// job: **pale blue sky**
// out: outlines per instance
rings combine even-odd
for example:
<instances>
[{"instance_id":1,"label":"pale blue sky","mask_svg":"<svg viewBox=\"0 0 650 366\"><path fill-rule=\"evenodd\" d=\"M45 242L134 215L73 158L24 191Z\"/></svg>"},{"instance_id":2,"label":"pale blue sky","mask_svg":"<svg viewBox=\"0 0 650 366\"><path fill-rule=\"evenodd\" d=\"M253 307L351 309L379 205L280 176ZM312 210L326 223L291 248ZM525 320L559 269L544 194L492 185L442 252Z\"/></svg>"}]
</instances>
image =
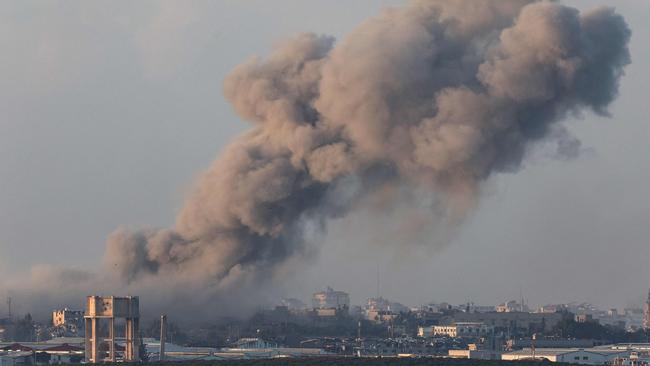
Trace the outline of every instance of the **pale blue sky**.
<instances>
[{"instance_id":1,"label":"pale blue sky","mask_svg":"<svg viewBox=\"0 0 650 366\"><path fill-rule=\"evenodd\" d=\"M221 81L233 67L253 55L266 55L275 42L302 30L342 36L362 20L377 13L382 6L403 1L276 0L272 1L16 1L0 2L0 248L0 275L15 275L38 263L91 268L100 262L106 236L118 226L170 226L194 177L211 162L229 139L246 129L222 97ZM349 222L365 224L361 213L342 223L335 222L323 240L321 257L310 262L298 282L288 285L287 294L302 297L328 284L352 292L354 303L374 294L378 263L383 294L410 304L432 300L440 301L493 303L519 296L520 286L533 303L579 300L619 307L639 302L650 285L650 179L649 73L650 0L577 1L563 2L584 9L599 4L615 5L632 27L632 61L622 81L620 97L611 107L612 119L587 114L566 124L582 140L585 153L575 161L555 160L541 146L519 173L497 176L486 185L486 195L479 208L444 249L422 255L371 243L378 234L352 227Z\"/></svg>"}]
</instances>

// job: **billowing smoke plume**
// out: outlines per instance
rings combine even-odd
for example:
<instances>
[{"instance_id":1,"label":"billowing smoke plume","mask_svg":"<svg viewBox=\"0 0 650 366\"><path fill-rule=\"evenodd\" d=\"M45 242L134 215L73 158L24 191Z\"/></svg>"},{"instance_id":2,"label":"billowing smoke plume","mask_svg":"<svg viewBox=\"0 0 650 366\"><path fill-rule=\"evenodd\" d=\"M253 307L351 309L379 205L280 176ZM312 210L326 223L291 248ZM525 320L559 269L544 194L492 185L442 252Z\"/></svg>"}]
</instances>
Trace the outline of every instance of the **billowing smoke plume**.
<instances>
[{"instance_id":1,"label":"billowing smoke plume","mask_svg":"<svg viewBox=\"0 0 650 366\"><path fill-rule=\"evenodd\" d=\"M174 283L202 289L202 293L216 294L243 284L273 277L278 268L306 252L304 225L309 222L322 222L355 209L360 199L389 185L427 190L441 196L448 216L457 219L474 204L480 183L495 172L517 171L530 144L545 137L558 139L561 149L575 151L577 141L556 124L566 116L588 108L602 115L617 93L618 81L629 58L627 46L630 33L623 18L607 7L584 12L555 3L518 0L417 0L404 7L388 9L364 23L338 43L329 36L301 34L279 46L267 59L254 58L235 68L224 82L225 95L242 118L251 122L254 127L233 141L199 180L171 229L137 231L119 230L109 237L105 263L127 283ZM352 179L357 187L342 201L336 194Z\"/></svg>"}]
</instances>

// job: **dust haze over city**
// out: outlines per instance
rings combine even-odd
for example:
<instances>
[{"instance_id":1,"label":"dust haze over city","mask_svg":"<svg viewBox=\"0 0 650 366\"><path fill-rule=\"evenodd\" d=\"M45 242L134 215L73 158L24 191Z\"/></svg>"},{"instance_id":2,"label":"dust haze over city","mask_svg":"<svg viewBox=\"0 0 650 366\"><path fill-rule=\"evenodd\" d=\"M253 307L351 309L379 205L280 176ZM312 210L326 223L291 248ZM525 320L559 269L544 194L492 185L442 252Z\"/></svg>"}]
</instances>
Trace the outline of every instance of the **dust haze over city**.
<instances>
[{"instance_id":1,"label":"dust haze over city","mask_svg":"<svg viewBox=\"0 0 650 366\"><path fill-rule=\"evenodd\" d=\"M244 315L287 297L309 299L312 293L330 286L347 291L356 305L378 295L413 306L431 302L493 304L523 296L529 304L588 302L605 307L640 307L650 286L650 208L647 86L650 82L648 41L650 3L635 1L478 1L469 6L467 1L280 1L104 2L6 2L2 4L0 88L0 296L12 298L16 312L39 314L61 306L81 306L87 294L139 294L143 310L193 321L179 306L214 319L224 315Z\"/></svg>"}]
</instances>

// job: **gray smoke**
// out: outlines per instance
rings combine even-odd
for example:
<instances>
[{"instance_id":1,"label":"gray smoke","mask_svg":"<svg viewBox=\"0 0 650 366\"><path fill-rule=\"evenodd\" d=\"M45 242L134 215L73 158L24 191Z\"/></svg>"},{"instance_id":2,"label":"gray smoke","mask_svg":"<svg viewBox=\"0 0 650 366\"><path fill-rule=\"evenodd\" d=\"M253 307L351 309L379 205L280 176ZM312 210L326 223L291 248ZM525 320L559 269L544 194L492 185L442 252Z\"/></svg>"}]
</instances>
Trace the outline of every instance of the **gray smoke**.
<instances>
[{"instance_id":1,"label":"gray smoke","mask_svg":"<svg viewBox=\"0 0 650 366\"><path fill-rule=\"evenodd\" d=\"M233 141L202 176L170 229L137 231L120 229L109 237L104 264L124 282L145 287L150 284L174 285L187 291L199 288L206 298L265 280L270 281L286 266L311 251L304 237L304 226L312 221L324 225L328 219L354 210L364 196L385 192L387 186L429 191L440 197L444 210L433 209L431 215L445 214L455 223L475 204L481 182L494 173L517 171L531 143L543 139L558 139L559 150L575 155L580 142L555 125L565 117L588 109L606 115L608 104L615 98L624 66L630 62L627 46L630 32L623 18L608 7L584 12L555 3L518 0L416 0L403 7L386 9L337 43L330 37L304 33L280 45L267 59L254 58L236 67L224 82L224 94L239 115L253 124L250 130Z\"/></svg>"}]
</instances>

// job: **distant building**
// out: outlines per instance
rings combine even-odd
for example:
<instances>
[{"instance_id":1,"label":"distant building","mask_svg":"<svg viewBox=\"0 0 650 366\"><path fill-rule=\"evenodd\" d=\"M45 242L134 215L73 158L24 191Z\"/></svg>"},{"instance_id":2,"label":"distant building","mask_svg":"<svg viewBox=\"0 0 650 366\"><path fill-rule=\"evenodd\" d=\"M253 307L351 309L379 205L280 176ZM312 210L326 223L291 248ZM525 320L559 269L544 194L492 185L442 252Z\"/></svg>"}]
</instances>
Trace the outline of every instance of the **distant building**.
<instances>
[{"instance_id":1,"label":"distant building","mask_svg":"<svg viewBox=\"0 0 650 366\"><path fill-rule=\"evenodd\" d=\"M25 366L70 363L80 363L84 358L83 338L74 339L70 338L68 339L53 339L48 341L42 342L6 343L0 343L0 366ZM71 340L75 344L69 344L65 342Z\"/></svg>"},{"instance_id":2,"label":"distant building","mask_svg":"<svg viewBox=\"0 0 650 366\"><path fill-rule=\"evenodd\" d=\"M433 337L437 336L441 337L462 338L476 338L486 336L492 332L493 328L483 323L477 322L460 322L450 325L445 325L423 326L418 327L418 337Z\"/></svg>"},{"instance_id":3,"label":"distant building","mask_svg":"<svg viewBox=\"0 0 650 366\"><path fill-rule=\"evenodd\" d=\"M376 298L371 298L367 300L367 304L365 308L366 310L389 311L395 313L405 312L409 311L409 308L401 304L396 302L392 302L382 297Z\"/></svg>"},{"instance_id":4,"label":"distant building","mask_svg":"<svg viewBox=\"0 0 650 366\"><path fill-rule=\"evenodd\" d=\"M498 330L503 330L516 331L520 330L524 332L547 331L551 331L562 319L562 313L539 313L517 312L502 312L480 313L470 313L460 312L453 315L448 323L469 322L481 322L493 327Z\"/></svg>"},{"instance_id":5,"label":"distant building","mask_svg":"<svg viewBox=\"0 0 650 366\"><path fill-rule=\"evenodd\" d=\"M434 326L419 326L418 329L417 333L418 337L429 337L433 336L433 330Z\"/></svg>"},{"instance_id":6,"label":"distant building","mask_svg":"<svg viewBox=\"0 0 650 366\"><path fill-rule=\"evenodd\" d=\"M625 314L619 313L618 309L608 309L610 310L595 312L593 315L593 319L600 323L602 325L610 326L622 329L626 329L627 327L628 320L633 320L628 318ZM631 321L629 325L633 325Z\"/></svg>"},{"instance_id":7,"label":"distant building","mask_svg":"<svg viewBox=\"0 0 650 366\"><path fill-rule=\"evenodd\" d=\"M531 360L533 359L540 360L544 359L553 362L560 362L576 364L595 365L601 365L610 364L614 361L629 356L630 351L624 350L619 350L595 348L586 349L572 348L540 348L536 349L527 348L520 350L502 354L502 360Z\"/></svg>"},{"instance_id":8,"label":"distant building","mask_svg":"<svg viewBox=\"0 0 650 366\"><path fill-rule=\"evenodd\" d=\"M241 349L256 349L273 348L277 348L278 344L264 340L260 338L240 338L236 343L234 348Z\"/></svg>"},{"instance_id":9,"label":"distant building","mask_svg":"<svg viewBox=\"0 0 650 366\"><path fill-rule=\"evenodd\" d=\"M563 304L548 304L539 307L536 312L539 313L553 313L565 311L567 310L567 306Z\"/></svg>"},{"instance_id":10,"label":"distant building","mask_svg":"<svg viewBox=\"0 0 650 366\"><path fill-rule=\"evenodd\" d=\"M481 313L492 312L494 311L494 306L469 304L471 305L469 307L470 312L477 312Z\"/></svg>"},{"instance_id":11,"label":"distant building","mask_svg":"<svg viewBox=\"0 0 650 366\"><path fill-rule=\"evenodd\" d=\"M67 344L62 344L42 349L41 351L46 353L50 356L49 363L61 364L62 363L77 363L81 362L84 358L84 349L85 348Z\"/></svg>"},{"instance_id":12,"label":"distant building","mask_svg":"<svg viewBox=\"0 0 650 366\"><path fill-rule=\"evenodd\" d=\"M589 348L603 345L604 341L593 339L560 338L538 336L534 341L531 337L512 339L507 341L506 345L507 349L512 350L535 347L540 348Z\"/></svg>"},{"instance_id":13,"label":"distant building","mask_svg":"<svg viewBox=\"0 0 650 366\"><path fill-rule=\"evenodd\" d=\"M332 288L328 287L326 291L314 293L312 300L312 307L315 309L349 309L350 305L350 300L349 296L346 292L338 291L334 291Z\"/></svg>"},{"instance_id":14,"label":"distant building","mask_svg":"<svg viewBox=\"0 0 650 366\"><path fill-rule=\"evenodd\" d=\"M463 350L456 350L452 349L448 351L448 356L451 358L479 359L488 360L501 360L502 351L483 349L479 348L477 344L469 344L467 349Z\"/></svg>"},{"instance_id":15,"label":"distant building","mask_svg":"<svg viewBox=\"0 0 650 366\"><path fill-rule=\"evenodd\" d=\"M442 313L446 311L451 310L452 306L446 303L442 303L438 304L432 303L422 306L420 310L421 311L432 313Z\"/></svg>"},{"instance_id":16,"label":"distant building","mask_svg":"<svg viewBox=\"0 0 650 366\"><path fill-rule=\"evenodd\" d=\"M10 338L11 329L13 325L12 319L8 318L0 318L0 341L5 341L9 338Z\"/></svg>"},{"instance_id":17,"label":"distant building","mask_svg":"<svg viewBox=\"0 0 650 366\"><path fill-rule=\"evenodd\" d=\"M10 351L6 352L0 352L0 365L2 366L35 365L35 353L32 351Z\"/></svg>"},{"instance_id":18,"label":"distant building","mask_svg":"<svg viewBox=\"0 0 650 366\"><path fill-rule=\"evenodd\" d=\"M289 311L299 311L304 310L308 308L306 304L302 301L298 299L292 298L286 298L281 300L281 305L286 307Z\"/></svg>"},{"instance_id":19,"label":"distant building","mask_svg":"<svg viewBox=\"0 0 650 366\"><path fill-rule=\"evenodd\" d=\"M453 338L476 338L486 336L492 332L493 328L481 322L458 322L451 325L441 325L433 326L433 336L445 336Z\"/></svg>"},{"instance_id":20,"label":"distant building","mask_svg":"<svg viewBox=\"0 0 650 366\"><path fill-rule=\"evenodd\" d=\"M396 318L398 314L388 310L369 310L365 313L367 318L365 319L381 323L391 322Z\"/></svg>"},{"instance_id":21,"label":"distant building","mask_svg":"<svg viewBox=\"0 0 650 366\"><path fill-rule=\"evenodd\" d=\"M579 315L575 315L575 321L578 323L587 323L594 322L593 316L590 314L577 314Z\"/></svg>"},{"instance_id":22,"label":"distant building","mask_svg":"<svg viewBox=\"0 0 650 366\"><path fill-rule=\"evenodd\" d=\"M373 298L368 299L367 304L363 309L366 319L379 322L390 322L401 312L406 312L410 309L399 303L389 301L381 297Z\"/></svg>"},{"instance_id":23,"label":"distant building","mask_svg":"<svg viewBox=\"0 0 650 366\"><path fill-rule=\"evenodd\" d=\"M66 308L62 309L53 311L52 316L52 320L53 326L58 327L58 326L73 327L79 329L83 327L84 319L84 311L80 310L73 310Z\"/></svg>"},{"instance_id":24,"label":"distant building","mask_svg":"<svg viewBox=\"0 0 650 366\"><path fill-rule=\"evenodd\" d=\"M316 315L320 317L333 317L337 315L337 309L335 308L316 308L318 309L314 309Z\"/></svg>"},{"instance_id":25,"label":"distant building","mask_svg":"<svg viewBox=\"0 0 650 366\"><path fill-rule=\"evenodd\" d=\"M529 310L528 308L524 303L520 303L514 300L511 300L496 306L495 309L498 312L528 312Z\"/></svg>"},{"instance_id":26,"label":"distant building","mask_svg":"<svg viewBox=\"0 0 650 366\"><path fill-rule=\"evenodd\" d=\"M626 324L626 329L633 332L643 328L644 316L644 310L640 308L625 308L623 317L625 318Z\"/></svg>"}]
</instances>

